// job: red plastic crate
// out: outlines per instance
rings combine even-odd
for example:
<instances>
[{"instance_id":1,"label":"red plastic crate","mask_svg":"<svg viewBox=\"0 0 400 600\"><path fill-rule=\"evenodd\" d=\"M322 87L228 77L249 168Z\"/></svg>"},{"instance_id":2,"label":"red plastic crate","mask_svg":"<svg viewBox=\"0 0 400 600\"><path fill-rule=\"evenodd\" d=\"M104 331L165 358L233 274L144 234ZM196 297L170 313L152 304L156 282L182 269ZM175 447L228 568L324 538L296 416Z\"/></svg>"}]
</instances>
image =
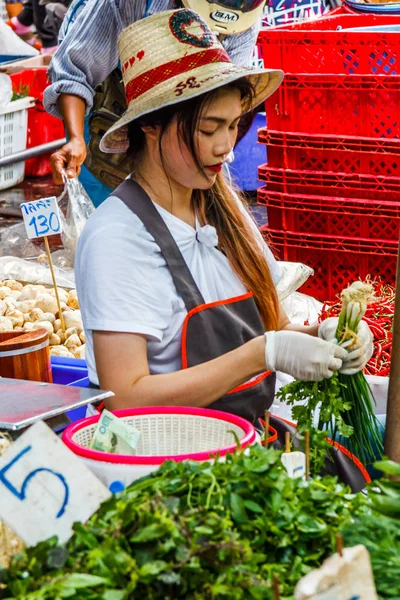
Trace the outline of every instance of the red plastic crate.
<instances>
[{"instance_id":1,"label":"red plastic crate","mask_svg":"<svg viewBox=\"0 0 400 600\"><path fill-rule=\"evenodd\" d=\"M322 301L335 299L345 286L357 279L369 276L381 278L383 282L394 285L395 281L398 242L383 240L371 240L365 239L324 235L302 234L278 231L265 226L260 229L279 259L288 261L301 262L310 266L314 269L314 275L300 288L301 292L306 293Z\"/></svg>"},{"instance_id":2,"label":"red plastic crate","mask_svg":"<svg viewBox=\"0 0 400 600\"><path fill-rule=\"evenodd\" d=\"M36 69L29 69L10 75L12 82L14 91L21 91L25 88L29 96L35 97L36 101L36 106L28 110L28 125L27 148L35 147L49 142L64 138L65 134L64 128L62 120L48 114L43 107L43 96L45 88L49 85L46 70L40 68ZM51 173L50 158L50 154L27 160L25 164L25 176L35 176L39 177Z\"/></svg>"},{"instance_id":3,"label":"red plastic crate","mask_svg":"<svg viewBox=\"0 0 400 600\"><path fill-rule=\"evenodd\" d=\"M287 74L277 93L268 98L265 104L267 116L267 124L270 129L284 131L358 136L384 138L395 138L400 136L400 84L398 76L348 75L300 75Z\"/></svg>"},{"instance_id":4,"label":"red plastic crate","mask_svg":"<svg viewBox=\"0 0 400 600\"><path fill-rule=\"evenodd\" d=\"M347 198L355 198L367 200L379 201L379 203L391 201L400 205L400 177L391 177L357 174L335 173L334 172L297 170L276 168L268 165L260 165L258 172L260 180L267 183L267 190L289 194L301 194Z\"/></svg>"},{"instance_id":5,"label":"red plastic crate","mask_svg":"<svg viewBox=\"0 0 400 600\"><path fill-rule=\"evenodd\" d=\"M339 198L335 197L300 194L287 194L270 191L266 188L260 188L258 192L259 203L267 205L268 225L273 229L302 233L324 234L375 239L398 240L400 227L400 203L392 202L377 202L373 200Z\"/></svg>"},{"instance_id":6,"label":"red plastic crate","mask_svg":"<svg viewBox=\"0 0 400 600\"><path fill-rule=\"evenodd\" d=\"M370 138L360 138L349 136L306 134L274 131L263 128L258 130L258 141L268 145L267 153L268 165L276 167L304 170L326 171L346 173L360 173L389 177L400 176L400 140L389 140Z\"/></svg>"},{"instance_id":7,"label":"red plastic crate","mask_svg":"<svg viewBox=\"0 0 400 600\"><path fill-rule=\"evenodd\" d=\"M261 30L258 38L259 54L263 59L265 68L279 68L289 73L318 73L392 75L400 74L400 33L345 31L349 28L400 24L400 16L359 15L350 12L346 14L337 14L295 24L291 26L282 26Z\"/></svg>"}]
</instances>

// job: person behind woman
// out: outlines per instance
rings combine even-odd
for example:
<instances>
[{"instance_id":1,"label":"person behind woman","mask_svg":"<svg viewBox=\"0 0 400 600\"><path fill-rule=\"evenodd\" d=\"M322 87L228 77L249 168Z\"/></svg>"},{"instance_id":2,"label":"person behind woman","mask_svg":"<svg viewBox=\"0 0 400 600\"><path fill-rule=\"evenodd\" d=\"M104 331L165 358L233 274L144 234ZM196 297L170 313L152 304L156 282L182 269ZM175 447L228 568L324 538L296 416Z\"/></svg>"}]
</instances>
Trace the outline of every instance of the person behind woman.
<instances>
[{"instance_id":1,"label":"person behind woman","mask_svg":"<svg viewBox=\"0 0 400 600\"><path fill-rule=\"evenodd\" d=\"M276 370L307 380L322 380L340 369L351 372L361 369L369 357L371 334L365 322L360 328L361 348L350 354L334 342L334 321L328 320L322 326L302 327L290 323L278 301L275 285L279 280L279 268L238 194L225 182L222 167L235 143L239 118L274 92L283 78L280 71L255 70L234 66L218 41L197 14L186 9L161 13L124 29L118 41L128 107L126 114L108 131L102 141L102 149L109 152L129 151L132 157L133 173L91 216L79 240L75 267L77 287L86 335L88 369L91 383L113 391L115 396L106 402L109 409L156 405L183 405L215 408L241 415L255 424L273 402Z\"/></svg>"}]
</instances>

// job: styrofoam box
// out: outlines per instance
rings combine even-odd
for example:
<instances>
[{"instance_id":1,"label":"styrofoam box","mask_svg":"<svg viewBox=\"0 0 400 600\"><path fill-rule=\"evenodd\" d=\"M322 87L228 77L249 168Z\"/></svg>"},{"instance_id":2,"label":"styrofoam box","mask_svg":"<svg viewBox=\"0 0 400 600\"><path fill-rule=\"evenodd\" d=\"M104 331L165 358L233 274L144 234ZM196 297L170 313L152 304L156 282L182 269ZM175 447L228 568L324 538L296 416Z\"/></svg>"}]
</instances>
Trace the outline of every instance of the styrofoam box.
<instances>
[{"instance_id":1,"label":"styrofoam box","mask_svg":"<svg viewBox=\"0 0 400 600\"><path fill-rule=\"evenodd\" d=\"M0 157L8 156L26 149L27 139L27 126L28 108L34 105L35 101L34 98L28 97L10 103L4 107L0 107ZM9 188L21 182L24 178L24 162L19 162L0 168L0 190Z\"/></svg>"}]
</instances>

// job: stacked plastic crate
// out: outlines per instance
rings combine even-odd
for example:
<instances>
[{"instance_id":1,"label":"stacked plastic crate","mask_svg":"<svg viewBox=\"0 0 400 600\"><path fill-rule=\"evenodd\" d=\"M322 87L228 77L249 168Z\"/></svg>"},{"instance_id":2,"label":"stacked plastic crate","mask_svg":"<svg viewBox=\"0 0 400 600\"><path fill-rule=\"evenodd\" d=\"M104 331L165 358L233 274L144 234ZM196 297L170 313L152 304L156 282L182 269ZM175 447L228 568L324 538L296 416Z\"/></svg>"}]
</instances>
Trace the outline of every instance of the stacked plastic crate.
<instances>
[{"instance_id":1,"label":"stacked plastic crate","mask_svg":"<svg viewBox=\"0 0 400 600\"><path fill-rule=\"evenodd\" d=\"M259 130L259 141L267 146L268 164L259 167L259 178L267 184L259 189L258 202L267 206L268 225L262 229L281 259L303 262L314 268L315 274L302 289L320 300L332 299L349 282L369 274L394 284L400 220L400 34L386 29L400 29L400 18L347 14L339 9L333 15L311 22L261 31L259 42L266 67L283 69L286 75L280 90L266 102L267 127ZM383 30L364 30L371 27L383 27Z\"/></svg>"}]
</instances>

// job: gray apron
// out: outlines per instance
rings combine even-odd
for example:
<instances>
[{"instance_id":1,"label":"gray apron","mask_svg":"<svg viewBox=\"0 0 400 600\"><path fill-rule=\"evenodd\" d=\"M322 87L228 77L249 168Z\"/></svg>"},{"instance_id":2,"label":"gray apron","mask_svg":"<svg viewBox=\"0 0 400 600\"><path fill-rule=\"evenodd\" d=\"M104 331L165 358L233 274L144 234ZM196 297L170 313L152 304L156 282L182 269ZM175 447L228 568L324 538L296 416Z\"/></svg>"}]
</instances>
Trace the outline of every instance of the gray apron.
<instances>
[{"instance_id":1,"label":"gray apron","mask_svg":"<svg viewBox=\"0 0 400 600\"><path fill-rule=\"evenodd\" d=\"M113 196L120 198L140 219L159 247L170 271L176 288L185 303L187 313L182 332L182 369L188 368L209 361L237 348L257 336L263 335L265 330L257 306L251 293L211 303L205 302L175 241L167 226L145 191L133 180L127 179L113 192ZM275 374L266 371L252 380L237 387L207 407L238 415L259 426L259 419L272 404L275 390Z\"/></svg>"}]
</instances>

